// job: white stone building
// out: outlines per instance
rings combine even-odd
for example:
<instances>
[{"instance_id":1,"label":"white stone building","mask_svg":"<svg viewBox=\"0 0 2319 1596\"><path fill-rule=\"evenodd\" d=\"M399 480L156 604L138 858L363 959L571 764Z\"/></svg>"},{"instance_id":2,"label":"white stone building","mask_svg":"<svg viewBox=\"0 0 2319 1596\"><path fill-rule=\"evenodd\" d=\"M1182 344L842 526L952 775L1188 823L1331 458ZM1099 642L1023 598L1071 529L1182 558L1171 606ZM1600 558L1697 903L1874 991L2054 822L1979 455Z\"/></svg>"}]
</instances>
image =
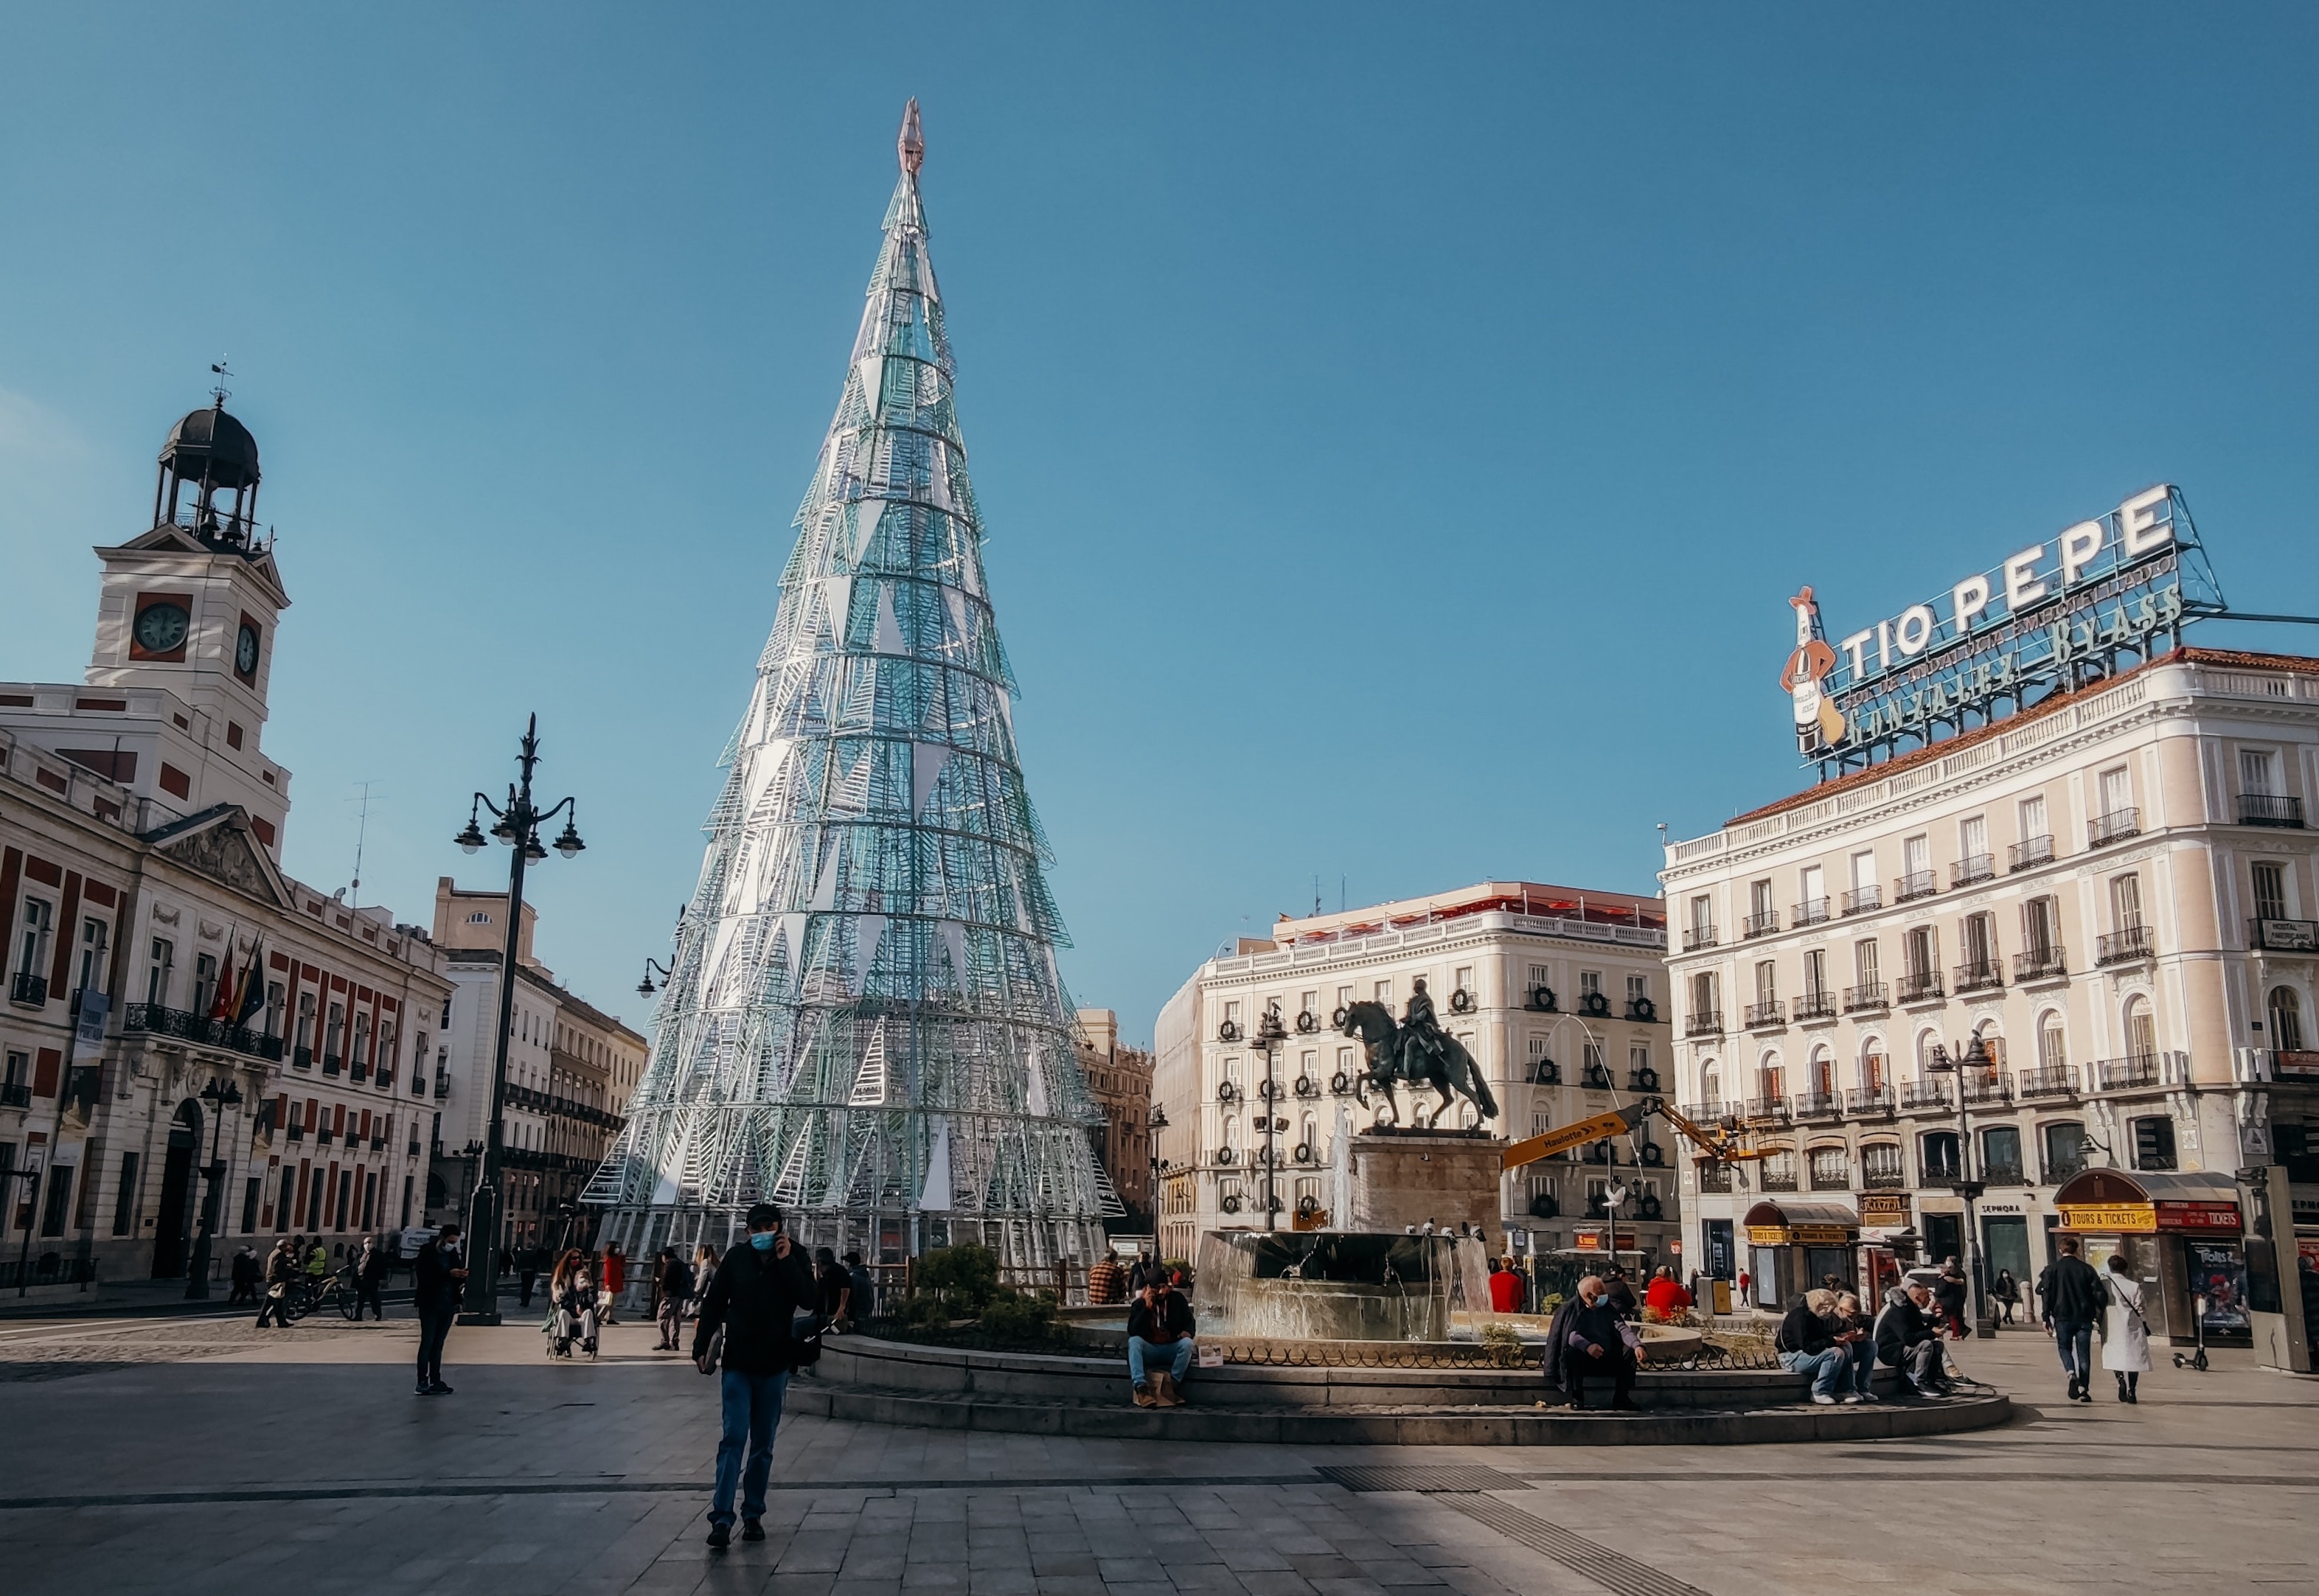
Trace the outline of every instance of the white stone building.
<instances>
[{"instance_id":1,"label":"white stone building","mask_svg":"<svg viewBox=\"0 0 2319 1596\"><path fill-rule=\"evenodd\" d=\"M1360 1043L1338 1032L1333 1014L1357 999L1376 999L1402 1016L1417 978L1424 978L1440 1022L1480 1063L1502 1113L1493 1129L1517 1140L1659 1090L1670 1062L1661 900L1519 882L1487 882L1439 895L1277 923L1271 939L1241 939L1234 954L1205 961L1161 1011L1151 1098L1168 1123L1154 1132L1161 1167L1160 1242L1167 1257L1189 1259L1204 1231L1323 1225L1339 1199L1331 1186L1339 1139L1370 1128L1382 1098L1360 1105L1351 1082L1366 1065ZM1507 1176L1499 1204L1505 1231L1541 1252L1604 1240L1601 1195L1614 1172L1600 1147ZM1613 1150L1632 1197L1620 1216L1619 1247L1665 1256L1676 1233L1675 1150L1661 1125ZM1270 1054L1249 1042L1268 1009L1277 1010L1287 1036ZM1403 1123L1438 1100L1402 1094ZM1442 1125L1475 1124L1473 1110L1461 1103Z\"/></svg>"},{"instance_id":2,"label":"white stone building","mask_svg":"<svg viewBox=\"0 0 2319 1596\"><path fill-rule=\"evenodd\" d=\"M1770 1225L1750 1244L1746 1214L1759 1203L1843 1210L1871 1240L1913 1229L1934 1258L1967 1250L1961 1178L1980 1184L1972 1243L1988 1268L2032 1278L2050 1258L2057 1186L2087 1168L2200 1179L2221 1202L2233 1199L2233 1172L2280 1153L2307 1179L2319 1123L2319 1056L2313 1041L2319 904L2306 810L2319 779L2319 660L2180 648L1987 726L1804 790L1668 848L1663 882L1680 946L1672 955L1680 1099L1694 1115L1744 1126L1778 1157L1725 1171L1683 1159L1685 1255L1727 1278L1746 1268L1760 1301L1858 1257L1842 1239L1785 1249ZM2179 1286L2185 1242L2159 1233L2147 1243L2149 1278ZM1967 1057L1978 1041L1988 1065L1950 1073L1926 1065ZM2235 1231L2196 1245L2235 1246Z\"/></svg>"}]
</instances>

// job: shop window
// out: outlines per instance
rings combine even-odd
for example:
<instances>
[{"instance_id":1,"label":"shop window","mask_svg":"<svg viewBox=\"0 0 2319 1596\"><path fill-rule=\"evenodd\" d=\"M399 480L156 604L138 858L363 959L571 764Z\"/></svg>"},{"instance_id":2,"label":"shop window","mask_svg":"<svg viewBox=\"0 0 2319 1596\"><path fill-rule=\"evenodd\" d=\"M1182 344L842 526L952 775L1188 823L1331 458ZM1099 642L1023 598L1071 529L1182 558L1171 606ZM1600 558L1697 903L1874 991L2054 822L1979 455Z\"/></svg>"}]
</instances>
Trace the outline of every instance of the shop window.
<instances>
[{"instance_id":1,"label":"shop window","mask_svg":"<svg viewBox=\"0 0 2319 1596\"><path fill-rule=\"evenodd\" d=\"M2133 1120L2135 1169L2148 1171L2171 1171L2177 1168L2174 1125L2170 1116L2150 1116Z\"/></svg>"}]
</instances>

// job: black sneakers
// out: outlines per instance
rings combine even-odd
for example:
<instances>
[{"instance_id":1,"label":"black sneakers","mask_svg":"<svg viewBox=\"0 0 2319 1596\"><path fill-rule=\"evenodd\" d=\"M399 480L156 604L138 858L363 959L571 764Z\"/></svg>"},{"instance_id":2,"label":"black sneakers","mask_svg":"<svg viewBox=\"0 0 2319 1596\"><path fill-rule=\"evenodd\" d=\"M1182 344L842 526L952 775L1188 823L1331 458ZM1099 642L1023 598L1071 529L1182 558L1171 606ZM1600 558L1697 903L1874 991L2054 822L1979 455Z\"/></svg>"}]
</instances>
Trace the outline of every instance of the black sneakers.
<instances>
[{"instance_id":1,"label":"black sneakers","mask_svg":"<svg viewBox=\"0 0 2319 1596\"><path fill-rule=\"evenodd\" d=\"M723 1550L730 1545L730 1527L722 1523L713 1524L707 1537L707 1545L712 1549Z\"/></svg>"},{"instance_id":2,"label":"black sneakers","mask_svg":"<svg viewBox=\"0 0 2319 1596\"><path fill-rule=\"evenodd\" d=\"M762 1542L766 1537L760 1519L748 1519L743 1522L742 1540L748 1542Z\"/></svg>"}]
</instances>

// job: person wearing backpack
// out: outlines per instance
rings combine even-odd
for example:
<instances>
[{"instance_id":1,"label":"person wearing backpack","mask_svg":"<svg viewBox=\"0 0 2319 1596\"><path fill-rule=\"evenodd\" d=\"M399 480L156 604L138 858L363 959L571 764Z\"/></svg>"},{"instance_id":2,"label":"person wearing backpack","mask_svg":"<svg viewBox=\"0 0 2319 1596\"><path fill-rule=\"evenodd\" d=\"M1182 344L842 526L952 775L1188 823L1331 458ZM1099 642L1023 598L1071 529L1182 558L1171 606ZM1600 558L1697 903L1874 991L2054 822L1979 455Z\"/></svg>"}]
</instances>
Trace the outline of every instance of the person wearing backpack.
<instances>
[{"instance_id":1,"label":"person wearing backpack","mask_svg":"<svg viewBox=\"0 0 2319 1596\"><path fill-rule=\"evenodd\" d=\"M708 1546L720 1551L730 1544L737 1487L744 1541L762 1541L773 1445L790 1374L802 1357L794 1329L799 1314L812 1315L818 1299L816 1275L805 1251L786 1234L781 1208L770 1202L759 1202L746 1212L748 1240L726 1251L700 1302L692 1348L693 1361L704 1375L720 1371L721 1424Z\"/></svg>"},{"instance_id":2,"label":"person wearing backpack","mask_svg":"<svg viewBox=\"0 0 2319 1596\"><path fill-rule=\"evenodd\" d=\"M2108 1300L2100 1277L2080 1256L2080 1239L2066 1234L2056 1239L2057 1256L2039 1277L2036 1289L2048 1333L2054 1337L2062 1364L2069 1376L2069 1401L2089 1402L2092 1327Z\"/></svg>"},{"instance_id":3,"label":"person wearing backpack","mask_svg":"<svg viewBox=\"0 0 2319 1596\"><path fill-rule=\"evenodd\" d=\"M2113 1253L2107 1260L2107 1299L2102 1336L2102 1366L2116 1375L2118 1401L2131 1405L2138 1402L2138 1374L2152 1370L2148 1328L2144 1320L2142 1287L2131 1276L2124 1253Z\"/></svg>"}]
</instances>

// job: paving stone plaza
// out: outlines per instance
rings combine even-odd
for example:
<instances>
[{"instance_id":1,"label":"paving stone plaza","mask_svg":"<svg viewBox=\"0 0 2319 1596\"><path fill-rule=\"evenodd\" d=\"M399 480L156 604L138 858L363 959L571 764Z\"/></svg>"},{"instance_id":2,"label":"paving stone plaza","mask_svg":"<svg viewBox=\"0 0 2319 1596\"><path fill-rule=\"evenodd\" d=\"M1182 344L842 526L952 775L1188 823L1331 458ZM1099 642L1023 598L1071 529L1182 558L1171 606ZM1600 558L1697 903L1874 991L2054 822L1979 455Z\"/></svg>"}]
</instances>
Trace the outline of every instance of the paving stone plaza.
<instances>
[{"instance_id":1,"label":"paving stone plaza","mask_svg":"<svg viewBox=\"0 0 2319 1596\"><path fill-rule=\"evenodd\" d=\"M453 1332L447 1398L414 1400L406 1376L416 1330L404 1311L383 1326L316 1322L262 1336L241 1320L125 1319L0 1323L0 1429L15 1465L0 1511L12 1592L215 1591L765 1592L771 1596L1160 1596L1214 1591L1263 1596L1499 1596L1500 1591L1747 1596L1827 1584L1960 1593L2318 1589L2319 1384L2260 1371L2232 1351L2206 1375L2160 1367L2135 1408L2066 1406L2044 1339L2018 1331L1958 1349L1965 1370L2016 1394L2021 1411L2009 1426L1972 1435L1825 1447L1288 1447L1110 1441L888 1428L794 1417L781 1430L767 1541L712 1554L702 1542L715 1420L712 1384L651 1348L650 1327L613 1327L597 1364L547 1364L530 1326Z\"/></svg>"}]
</instances>

